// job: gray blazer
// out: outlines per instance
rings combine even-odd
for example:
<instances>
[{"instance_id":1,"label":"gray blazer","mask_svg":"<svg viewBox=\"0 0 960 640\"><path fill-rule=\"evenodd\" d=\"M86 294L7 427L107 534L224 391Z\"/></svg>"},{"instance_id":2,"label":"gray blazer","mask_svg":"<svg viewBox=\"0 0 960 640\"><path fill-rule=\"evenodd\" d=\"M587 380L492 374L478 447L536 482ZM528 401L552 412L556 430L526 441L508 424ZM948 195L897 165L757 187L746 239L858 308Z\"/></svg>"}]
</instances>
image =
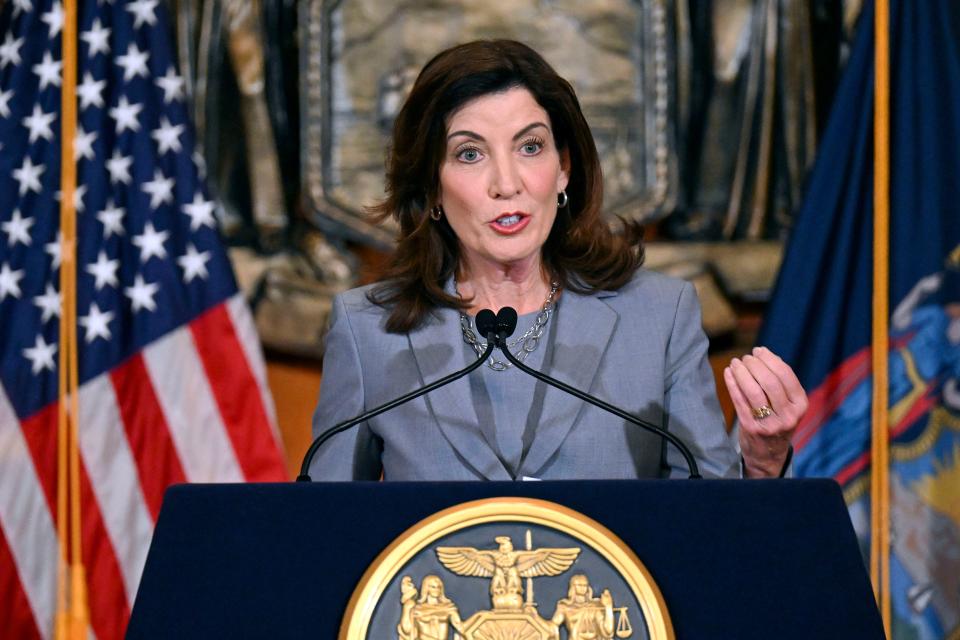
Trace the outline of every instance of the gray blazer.
<instances>
[{"instance_id":1,"label":"gray blazer","mask_svg":"<svg viewBox=\"0 0 960 640\"><path fill-rule=\"evenodd\" d=\"M548 374L672 431L691 447L704 476L739 477L740 461L736 440L726 433L707 356L707 339L702 330L699 304L693 287L686 282L643 269L621 290L580 295L564 290L553 317L555 342L551 345ZM490 443L496 442L492 425L479 424L466 377L334 437L318 453L310 472L315 480L379 479L381 472L386 480L508 480L512 477ZM335 299L327 342L320 399L313 420L313 434L466 366L476 356L463 341L457 311L444 308L417 330L402 336L384 331L385 310L366 300L367 286L346 292ZM552 387L544 388L542 416L517 475L542 479L618 479L688 475L682 456L657 437Z\"/></svg>"}]
</instances>

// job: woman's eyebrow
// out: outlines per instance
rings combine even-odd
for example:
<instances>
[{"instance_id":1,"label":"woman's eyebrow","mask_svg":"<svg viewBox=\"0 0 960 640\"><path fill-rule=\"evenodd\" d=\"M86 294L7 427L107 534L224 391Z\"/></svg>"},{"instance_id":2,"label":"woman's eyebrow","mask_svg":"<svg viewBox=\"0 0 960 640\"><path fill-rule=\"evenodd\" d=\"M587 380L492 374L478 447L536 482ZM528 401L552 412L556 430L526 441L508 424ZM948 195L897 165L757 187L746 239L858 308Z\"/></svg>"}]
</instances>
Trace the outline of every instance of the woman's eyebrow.
<instances>
[{"instance_id":1,"label":"woman's eyebrow","mask_svg":"<svg viewBox=\"0 0 960 640\"><path fill-rule=\"evenodd\" d=\"M521 129L518 133L513 136L513 140L515 141L527 134L530 131L538 127L543 127L549 131L549 127L545 124L541 122L537 121L532 123Z\"/></svg>"},{"instance_id":2,"label":"woman's eyebrow","mask_svg":"<svg viewBox=\"0 0 960 640\"><path fill-rule=\"evenodd\" d=\"M459 130L449 134L447 137L447 141L451 139L458 136L463 136L475 139L481 141L486 141L481 135L469 130Z\"/></svg>"},{"instance_id":3,"label":"woman's eyebrow","mask_svg":"<svg viewBox=\"0 0 960 640\"><path fill-rule=\"evenodd\" d=\"M478 133L468 130L459 130L450 133L447 137L448 141L453 138L458 136L462 136L485 142L485 138ZM538 127L542 127L548 130L550 129L545 123L537 121L529 124L523 128L513 136L512 140L517 140L525 135L530 131Z\"/></svg>"}]
</instances>

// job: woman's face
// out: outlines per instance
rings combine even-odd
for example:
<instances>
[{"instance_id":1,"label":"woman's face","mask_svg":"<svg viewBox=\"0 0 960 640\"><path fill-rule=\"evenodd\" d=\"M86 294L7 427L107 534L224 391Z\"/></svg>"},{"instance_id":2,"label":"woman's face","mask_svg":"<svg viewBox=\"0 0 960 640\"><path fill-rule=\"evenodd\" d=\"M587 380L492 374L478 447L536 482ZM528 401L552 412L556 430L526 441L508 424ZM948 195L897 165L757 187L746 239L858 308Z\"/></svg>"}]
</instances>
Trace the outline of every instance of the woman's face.
<instances>
[{"instance_id":1,"label":"woman's face","mask_svg":"<svg viewBox=\"0 0 960 640\"><path fill-rule=\"evenodd\" d=\"M449 117L445 155L440 167L440 188L439 201L451 226L459 239L462 259L469 269L539 264L540 250L549 234L557 214L557 194L567 186L568 170L555 144L549 116L526 88L519 87L479 97L467 103Z\"/></svg>"}]
</instances>

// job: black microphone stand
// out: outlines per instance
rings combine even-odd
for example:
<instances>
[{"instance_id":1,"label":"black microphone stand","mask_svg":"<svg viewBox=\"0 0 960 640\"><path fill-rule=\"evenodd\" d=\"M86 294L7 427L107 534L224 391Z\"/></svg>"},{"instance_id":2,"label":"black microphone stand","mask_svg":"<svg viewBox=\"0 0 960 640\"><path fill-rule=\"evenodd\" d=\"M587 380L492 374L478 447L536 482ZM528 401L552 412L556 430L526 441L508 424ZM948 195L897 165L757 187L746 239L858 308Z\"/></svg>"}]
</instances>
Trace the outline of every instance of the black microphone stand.
<instances>
[{"instance_id":1,"label":"black microphone stand","mask_svg":"<svg viewBox=\"0 0 960 640\"><path fill-rule=\"evenodd\" d=\"M506 306L497 313L497 330L495 334L488 337L488 350L491 338L513 366L537 379L617 416L633 424L656 434L670 442L678 449L685 459L690 473L689 479L702 479L696 461L686 444L670 432L562 382L525 365L510 352L506 344L506 338L513 333L517 319L516 311Z\"/></svg>"},{"instance_id":2,"label":"black microphone stand","mask_svg":"<svg viewBox=\"0 0 960 640\"><path fill-rule=\"evenodd\" d=\"M358 424L456 380L466 375L481 366L492 354L495 348L494 340L489 339L493 334L492 323L491 328L487 332L488 336L488 345L481 357L466 367L425 386L410 392L360 415L337 424L322 433L314 439L303 458L300 473L297 478L296 482L312 482L309 473L309 468L316 453L323 444L332 437ZM495 322L492 311L484 310L477 315L478 330L485 323L491 323ZM490 315L484 318L480 316L485 312Z\"/></svg>"}]
</instances>

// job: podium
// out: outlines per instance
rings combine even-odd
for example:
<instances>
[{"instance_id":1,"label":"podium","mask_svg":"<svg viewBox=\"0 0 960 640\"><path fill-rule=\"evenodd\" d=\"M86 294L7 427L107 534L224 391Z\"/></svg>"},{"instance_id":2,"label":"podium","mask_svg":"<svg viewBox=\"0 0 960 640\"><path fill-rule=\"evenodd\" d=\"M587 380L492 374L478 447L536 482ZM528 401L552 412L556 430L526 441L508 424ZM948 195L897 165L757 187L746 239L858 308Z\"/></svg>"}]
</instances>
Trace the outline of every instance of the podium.
<instances>
[{"instance_id":1,"label":"podium","mask_svg":"<svg viewBox=\"0 0 960 640\"><path fill-rule=\"evenodd\" d=\"M829 480L639 480L490 483L313 483L174 486L167 491L132 612L127 638L336 638L349 600L366 569L396 538L423 519L457 504L498 496L528 497L557 503L597 521L621 539L640 558L662 594L677 639L882 639L883 631L869 581L839 487Z\"/></svg>"}]
</instances>

